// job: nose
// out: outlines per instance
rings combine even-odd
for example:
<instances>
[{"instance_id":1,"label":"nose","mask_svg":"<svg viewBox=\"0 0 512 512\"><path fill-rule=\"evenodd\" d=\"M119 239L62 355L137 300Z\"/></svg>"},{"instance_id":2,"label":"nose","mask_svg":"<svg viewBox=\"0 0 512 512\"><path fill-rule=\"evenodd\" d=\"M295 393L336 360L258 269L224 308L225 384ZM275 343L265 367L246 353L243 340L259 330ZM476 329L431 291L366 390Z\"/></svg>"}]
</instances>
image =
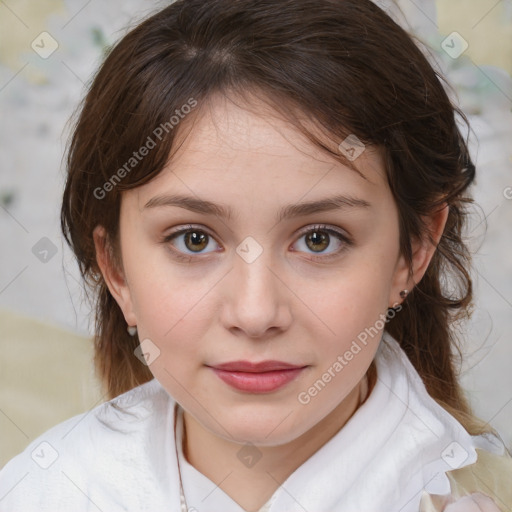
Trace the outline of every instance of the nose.
<instances>
[{"instance_id":1,"label":"nose","mask_svg":"<svg viewBox=\"0 0 512 512\"><path fill-rule=\"evenodd\" d=\"M249 263L236 254L234 258L234 267L228 276L225 293L225 302L222 308L222 320L225 328L237 335L244 335L250 338L268 338L286 330L292 322L291 301L293 294L287 286L284 277L264 251L256 260Z\"/></svg>"}]
</instances>

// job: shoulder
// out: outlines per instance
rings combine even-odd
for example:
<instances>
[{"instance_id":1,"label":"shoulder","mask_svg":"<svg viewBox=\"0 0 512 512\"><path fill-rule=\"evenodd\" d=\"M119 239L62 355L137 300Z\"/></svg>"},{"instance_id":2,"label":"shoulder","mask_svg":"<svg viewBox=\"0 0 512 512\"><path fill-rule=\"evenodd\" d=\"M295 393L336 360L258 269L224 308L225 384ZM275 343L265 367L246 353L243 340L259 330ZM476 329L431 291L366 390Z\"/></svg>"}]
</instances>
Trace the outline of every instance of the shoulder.
<instances>
[{"instance_id":1,"label":"shoulder","mask_svg":"<svg viewBox=\"0 0 512 512\"><path fill-rule=\"evenodd\" d=\"M163 445L169 429L164 428L174 401L154 379L86 412L69 419L55 426L30 443L24 451L9 461L0 472L0 511L29 510L64 510L66 506L76 511L88 510L93 501L101 510L125 510L112 504L125 502L141 480L148 478L148 459L158 454L152 452L154 446Z\"/></svg>"}]
</instances>

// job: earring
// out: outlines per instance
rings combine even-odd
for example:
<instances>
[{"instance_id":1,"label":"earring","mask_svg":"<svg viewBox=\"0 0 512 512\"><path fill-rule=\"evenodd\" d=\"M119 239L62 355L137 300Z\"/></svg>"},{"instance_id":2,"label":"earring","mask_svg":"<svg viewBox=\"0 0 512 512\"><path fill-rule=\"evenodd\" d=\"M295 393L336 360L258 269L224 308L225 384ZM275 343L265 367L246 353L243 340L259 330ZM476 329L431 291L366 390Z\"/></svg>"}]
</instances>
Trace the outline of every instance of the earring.
<instances>
[{"instance_id":1,"label":"earring","mask_svg":"<svg viewBox=\"0 0 512 512\"><path fill-rule=\"evenodd\" d=\"M127 332L128 332L130 336L134 336L137 332L137 326L127 326Z\"/></svg>"},{"instance_id":2,"label":"earring","mask_svg":"<svg viewBox=\"0 0 512 512\"><path fill-rule=\"evenodd\" d=\"M407 289L405 289L400 292L400 297L403 299L405 299L407 296L409 292Z\"/></svg>"}]
</instances>

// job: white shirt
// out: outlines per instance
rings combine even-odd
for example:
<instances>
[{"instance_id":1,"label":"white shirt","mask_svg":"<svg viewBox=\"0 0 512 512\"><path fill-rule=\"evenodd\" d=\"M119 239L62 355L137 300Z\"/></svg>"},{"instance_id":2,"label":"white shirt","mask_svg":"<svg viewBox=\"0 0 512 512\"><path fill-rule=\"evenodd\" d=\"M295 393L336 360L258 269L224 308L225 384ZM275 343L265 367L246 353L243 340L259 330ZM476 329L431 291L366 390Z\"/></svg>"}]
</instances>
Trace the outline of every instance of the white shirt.
<instances>
[{"instance_id":1,"label":"white shirt","mask_svg":"<svg viewBox=\"0 0 512 512\"><path fill-rule=\"evenodd\" d=\"M211 481L189 464L183 456L181 441L183 424L180 415L174 432L175 401L154 378L149 382L89 411L57 425L35 440L0 471L0 512L88 512L93 511L180 512L180 493L177 448L186 500L191 512L243 512L242 508ZM263 508L266 512L418 512L422 491L445 495L451 490L445 472L471 464L477 459L476 447L502 454L505 448L493 437L470 436L458 422L429 396L419 376L398 343L385 332L376 356L377 382L368 398L341 430L290 475Z\"/></svg>"}]
</instances>

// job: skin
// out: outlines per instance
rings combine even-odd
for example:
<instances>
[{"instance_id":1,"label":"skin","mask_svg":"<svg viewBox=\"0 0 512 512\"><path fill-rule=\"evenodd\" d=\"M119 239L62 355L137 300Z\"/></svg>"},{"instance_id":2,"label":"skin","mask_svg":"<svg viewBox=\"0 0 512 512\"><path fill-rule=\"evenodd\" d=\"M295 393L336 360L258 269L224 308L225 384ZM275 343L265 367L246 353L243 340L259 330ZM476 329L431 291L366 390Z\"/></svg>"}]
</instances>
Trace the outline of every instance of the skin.
<instances>
[{"instance_id":1,"label":"skin","mask_svg":"<svg viewBox=\"0 0 512 512\"><path fill-rule=\"evenodd\" d=\"M312 145L289 124L274 115L264 103L254 100L256 109L246 110L218 96L196 121L187 138L164 170L150 182L123 194L120 220L121 270L114 266L103 246L104 229L99 225L94 233L99 265L108 285L123 312L128 325L137 325L139 340L150 339L161 353L150 365L151 372L184 409L186 437L184 449L188 461L248 511L257 510L270 498L281 482L338 432L358 408L361 383L374 357L380 340L380 332L307 404L299 403L298 394L308 390L349 348L353 340L391 307L402 301L399 294L421 280L436 246L421 240L414 241L412 276L399 250L398 212L385 178L382 156L376 148L367 147L355 162L363 177ZM207 365L237 360L263 361L271 358L308 367L292 382L272 393L250 394L233 389L217 377ZM370 207L349 207L276 221L277 212L286 205L329 198L337 193L367 201ZM175 206L144 207L153 197L170 194L184 194L231 207L232 218L194 212ZM183 234L171 241L161 242L173 229L189 224L209 235L199 254ZM349 246L328 232L325 245L317 241L305 243L317 223L339 231L354 242ZM250 235L264 251L250 264L237 254L235 249ZM236 455L248 441L256 446L263 457L252 468L245 467ZM428 219L436 242L440 239L448 211L447 207ZM175 257L181 252L185 260Z\"/></svg>"}]
</instances>

